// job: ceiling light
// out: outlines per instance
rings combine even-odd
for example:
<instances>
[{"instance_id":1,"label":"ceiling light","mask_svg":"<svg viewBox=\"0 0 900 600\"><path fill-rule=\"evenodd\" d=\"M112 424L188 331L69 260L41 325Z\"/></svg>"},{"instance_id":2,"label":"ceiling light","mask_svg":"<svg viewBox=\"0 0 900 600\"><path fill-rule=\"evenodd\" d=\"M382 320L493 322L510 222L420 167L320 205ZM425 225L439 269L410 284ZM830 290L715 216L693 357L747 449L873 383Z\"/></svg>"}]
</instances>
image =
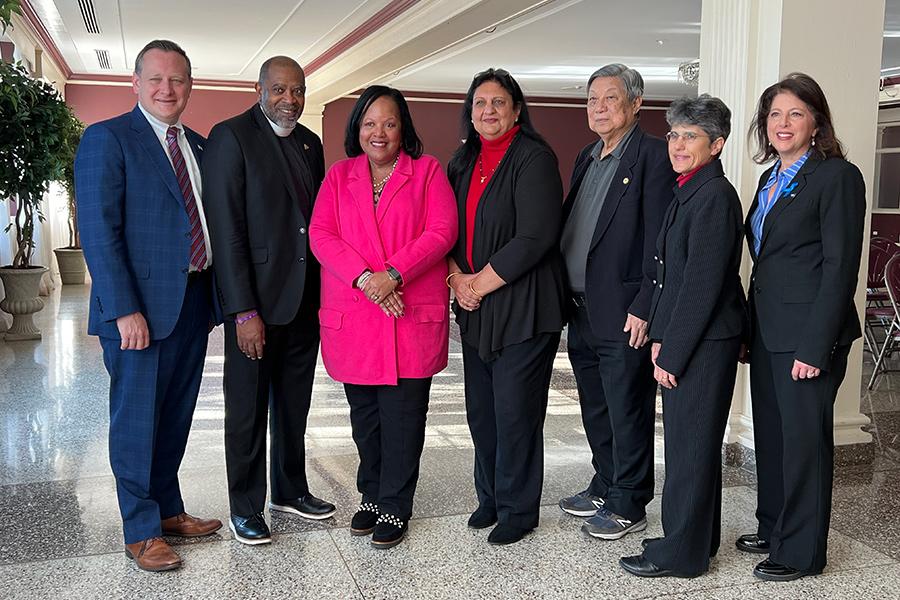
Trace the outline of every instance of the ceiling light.
<instances>
[{"instance_id":1,"label":"ceiling light","mask_svg":"<svg viewBox=\"0 0 900 600\"><path fill-rule=\"evenodd\" d=\"M492 26L484 30L485 33L490 34L494 33L497 29L497 26Z\"/></svg>"},{"instance_id":2,"label":"ceiling light","mask_svg":"<svg viewBox=\"0 0 900 600\"><path fill-rule=\"evenodd\" d=\"M665 45L664 44L664 40L660 39L656 40L656 42L659 46Z\"/></svg>"}]
</instances>

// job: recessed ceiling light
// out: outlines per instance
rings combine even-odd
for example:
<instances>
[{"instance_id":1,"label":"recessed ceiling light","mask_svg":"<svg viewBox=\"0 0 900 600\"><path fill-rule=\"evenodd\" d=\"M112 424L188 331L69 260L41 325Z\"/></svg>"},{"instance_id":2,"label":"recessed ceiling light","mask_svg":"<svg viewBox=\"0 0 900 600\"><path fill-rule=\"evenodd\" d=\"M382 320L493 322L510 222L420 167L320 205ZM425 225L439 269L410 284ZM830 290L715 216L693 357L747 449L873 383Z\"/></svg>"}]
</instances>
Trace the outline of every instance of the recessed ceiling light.
<instances>
[{"instance_id":1,"label":"recessed ceiling light","mask_svg":"<svg viewBox=\"0 0 900 600\"><path fill-rule=\"evenodd\" d=\"M660 39L658 39L657 41L656 39L656 43L661 46L664 45L664 40Z\"/></svg>"}]
</instances>

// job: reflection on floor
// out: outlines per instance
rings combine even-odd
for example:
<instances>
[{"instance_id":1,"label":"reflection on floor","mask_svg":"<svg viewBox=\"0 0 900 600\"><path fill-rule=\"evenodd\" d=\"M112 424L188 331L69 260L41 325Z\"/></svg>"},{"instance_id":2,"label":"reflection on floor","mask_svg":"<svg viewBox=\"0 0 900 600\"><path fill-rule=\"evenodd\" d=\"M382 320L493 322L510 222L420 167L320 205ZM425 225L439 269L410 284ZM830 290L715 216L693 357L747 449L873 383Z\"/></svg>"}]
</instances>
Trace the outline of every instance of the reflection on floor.
<instances>
[{"instance_id":1,"label":"reflection on floor","mask_svg":"<svg viewBox=\"0 0 900 600\"><path fill-rule=\"evenodd\" d=\"M270 516L276 538L272 546L252 548L235 543L228 532L187 543L174 540L187 565L179 571L161 575L140 572L124 557L113 483L107 460L107 380L97 342L85 335L87 288L77 286L55 293L37 319L44 332L43 342L0 343L0 577L5 582L3 598L114 598L130 596L169 598L538 598L900 598L900 376L885 377L876 391L862 398L863 411L871 417L877 457L873 466L837 469L828 568L823 575L788 584L766 584L754 579L750 572L758 558L737 553L731 540L754 527L754 474L726 467L722 547L708 575L695 579L641 580L627 575L615 564L619 556L639 551L640 534L613 543L587 539L579 533L580 520L565 516L554 506L559 497L582 489L588 480L590 455L583 434L574 382L564 350L557 357L545 431L546 446L544 504L540 529L517 545L499 548L486 544L486 531L469 531L464 522L476 503L472 483L472 448L464 413L459 344L451 341L450 367L437 377L433 389L421 478L408 540L389 552L372 551L365 538L350 538L347 524L359 500L355 487L356 458L343 391L319 369L307 434L308 470L313 492L338 504L337 517L321 524L278 514ZM203 385L181 478L188 511L198 515L228 517L223 453L222 336L220 328L212 334ZM659 499L650 504L648 536L660 535ZM657 481L662 490L662 427L657 423Z\"/></svg>"}]
</instances>

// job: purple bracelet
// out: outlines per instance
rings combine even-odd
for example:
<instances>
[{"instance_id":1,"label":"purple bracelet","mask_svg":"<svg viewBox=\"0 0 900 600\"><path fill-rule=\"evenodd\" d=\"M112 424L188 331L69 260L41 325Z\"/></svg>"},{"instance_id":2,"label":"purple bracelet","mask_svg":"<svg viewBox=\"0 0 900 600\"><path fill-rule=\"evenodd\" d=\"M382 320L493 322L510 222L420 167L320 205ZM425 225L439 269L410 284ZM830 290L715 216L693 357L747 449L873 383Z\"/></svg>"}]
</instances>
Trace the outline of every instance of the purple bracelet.
<instances>
[{"instance_id":1,"label":"purple bracelet","mask_svg":"<svg viewBox=\"0 0 900 600\"><path fill-rule=\"evenodd\" d=\"M242 317L237 317L235 320L236 324L241 325L245 323L258 316L258 312L254 310Z\"/></svg>"}]
</instances>

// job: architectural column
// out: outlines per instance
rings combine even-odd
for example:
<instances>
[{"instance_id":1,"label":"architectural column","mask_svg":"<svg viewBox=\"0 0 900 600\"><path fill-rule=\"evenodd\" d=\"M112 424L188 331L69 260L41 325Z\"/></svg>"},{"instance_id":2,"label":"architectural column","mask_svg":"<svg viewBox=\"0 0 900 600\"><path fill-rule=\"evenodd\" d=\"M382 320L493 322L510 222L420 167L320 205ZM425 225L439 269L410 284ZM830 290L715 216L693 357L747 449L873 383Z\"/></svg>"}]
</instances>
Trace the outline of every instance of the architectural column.
<instances>
[{"instance_id":1,"label":"architectural column","mask_svg":"<svg viewBox=\"0 0 900 600\"><path fill-rule=\"evenodd\" d=\"M882 35L884 16L884 0L849 4L841 0L703 0L701 19L700 72L699 90L721 98L732 109L732 133L722 157L726 174L739 193L746 212L749 208L763 167L751 161L752 151L747 142L747 131L755 112L757 99L764 89L791 71L804 71L823 87L833 114L836 130L848 153L848 157L863 172L869 197L865 236L868 240L871 215ZM862 372L862 344L860 340L852 346L846 377L835 404L834 435L838 446L870 442L872 436L860 429L870 421L860 413L860 391ZM742 365L739 370L725 442L753 448L752 421L748 369ZM868 248L865 244L856 298L861 317L864 309L866 270ZM742 269L746 286L750 270L750 256L745 252Z\"/></svg>"}]
</instances>

